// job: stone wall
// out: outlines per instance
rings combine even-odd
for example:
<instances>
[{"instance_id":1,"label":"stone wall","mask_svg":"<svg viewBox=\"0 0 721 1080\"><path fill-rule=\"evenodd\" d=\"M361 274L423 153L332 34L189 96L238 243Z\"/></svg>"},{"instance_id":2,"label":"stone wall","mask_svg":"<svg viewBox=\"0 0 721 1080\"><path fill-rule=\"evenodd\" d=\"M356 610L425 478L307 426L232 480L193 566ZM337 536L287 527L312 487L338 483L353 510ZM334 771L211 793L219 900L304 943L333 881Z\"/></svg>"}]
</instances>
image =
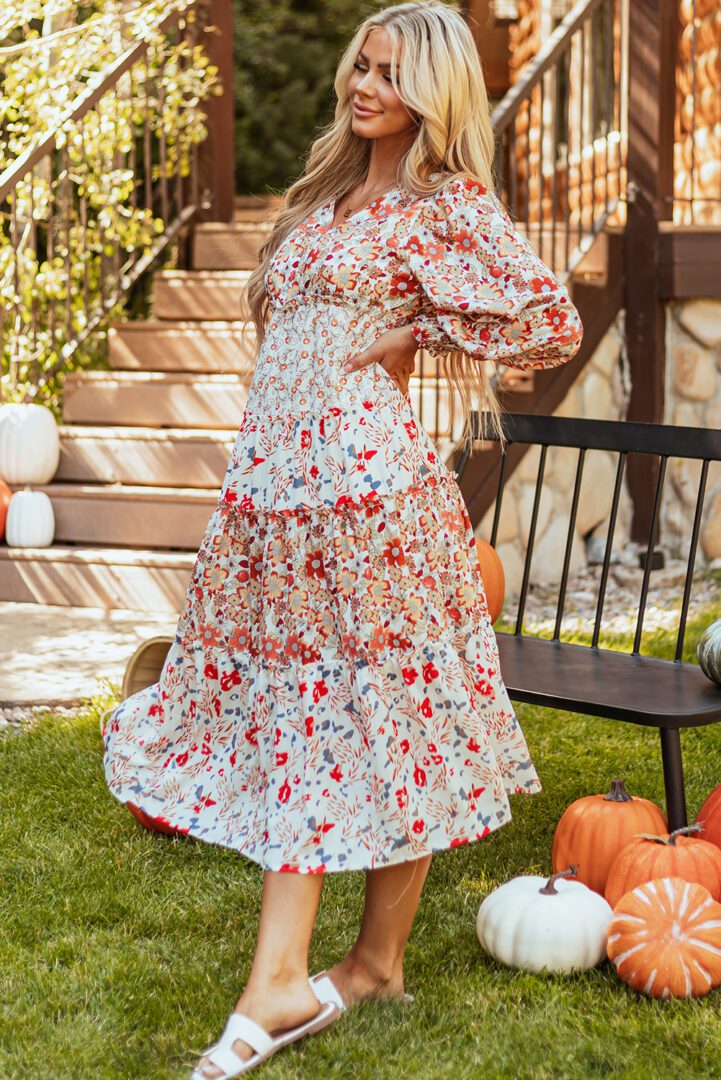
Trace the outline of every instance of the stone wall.
<instances>
[{"instance_id":1,"label":"stone wall","mask_svg":"<svg viewBox=\"0 0 721 1080\"><path fill-rule=\"evenodd\" d=\"M699 299L668 304L666 321L667 347L666 423L694 427L721 428L721 300ZM543 586L557 583L561 576L578 452L572 450L551 448L547 456L532 567L532 582ZM621 315L604 339L554 415L604 419L625 419L629 386ZM572 572L602 559L616 469L616 455L593 451L586 456L571 561ZM506 484L496 546L504 566L509 594L519 590L531 517L540 451L531 449ZM662 510L661 547L671 559L687 557L701 468L701 464L673 458L669 463ZM698 556L699 566L721 559L721 463L710 464ZM637 548L630 544L631 503L624 485L615 534L614 556L637 561ZM493 516L493 506L476 529L476 536L489 540Z\"/></svg>"},{"instance_id":2,"label":"stone wall","mask_svg":"<svg viewBox=\"0 0 721 1080\"><path fill-rule=\"evenodd\" d=\"M578 453L572 449L550 448L547 455L532 566L532 582L550 585L560 580L564 556ZM618 420L625 416L628 398L627 368L623 346L623 320L622 315L604 337L590 361L554 415ZM615 456L610 453L595 451L586 455L571 558L571 571L582 568L589 560L596 561L603 550L616 470ZM531 448L505 486L496 547L504 567L508 591L513 594L519 590L533 505L540 450ZM630 524L630 502L624 490L616 530L617 543L622 547L627 543ZM489 540L494 510L492 506L475 532L478 537Z\"/></svg>"},{"instance_id":3,"label":"stone wall","mask_svg":"<svg viewBox=\"0 0 721 1080\"><path fill-rule=\"evenodd\" d=\"M683 302L673 302L668 305L666 323L667 345L666 422L683 426L721 428L721 300L697 299ZM668 467L670 480L663 505L661 544L672 556L685 557L687 553L701 469L700 463L671 460ZM721 463L712 463L709 469L698 558L702 564L721 558Z\"/></svg>"}]
</instances>

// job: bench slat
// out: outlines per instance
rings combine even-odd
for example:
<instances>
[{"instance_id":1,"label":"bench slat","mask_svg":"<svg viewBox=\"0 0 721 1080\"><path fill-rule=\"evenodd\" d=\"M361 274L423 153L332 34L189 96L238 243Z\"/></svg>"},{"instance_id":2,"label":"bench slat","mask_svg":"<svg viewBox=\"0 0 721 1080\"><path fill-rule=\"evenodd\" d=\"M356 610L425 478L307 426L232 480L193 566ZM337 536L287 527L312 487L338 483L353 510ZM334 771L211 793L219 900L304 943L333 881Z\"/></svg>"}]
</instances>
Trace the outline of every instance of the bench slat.
<instances>
[{"instance_id":1,"label":"bench slat","mask_svg":"<svg viewBox=\"0 0 721 1080\"><path fill-rule=\"evenodd\" d=\"M663 660L574 644L497 633L502 677L512 700L657 727L674 728L701 726L721 721L721 689L710 682L697 665Z\"/></svg>"}]
</instances>

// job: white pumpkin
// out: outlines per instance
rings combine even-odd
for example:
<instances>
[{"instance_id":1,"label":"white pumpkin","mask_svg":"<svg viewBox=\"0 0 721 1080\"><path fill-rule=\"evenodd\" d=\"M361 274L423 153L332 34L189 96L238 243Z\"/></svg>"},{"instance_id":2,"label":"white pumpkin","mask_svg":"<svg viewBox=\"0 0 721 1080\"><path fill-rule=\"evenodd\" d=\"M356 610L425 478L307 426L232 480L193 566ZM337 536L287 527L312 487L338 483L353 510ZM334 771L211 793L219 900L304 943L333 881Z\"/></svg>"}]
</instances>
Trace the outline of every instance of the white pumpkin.
<instances>
[{"instance_id":1,"label":"white pumpkin","mask_svg":"<svg viewBox=\"0 0 721 1080\"><path fill-rule=\"evenodd\" d=\"M606 955L607 930L614 912L604 898L580 882L564 879L575 870L571 868L548 879L538 876L521 876L506 882L487 896L481 904L478 912L476 928L480 944L494 958L509 966L536 972L545 969L551 972L565 972L595 967Z\"/></svg>"},{"instance_id":2,"label":"white pumpkin","mask_svg":"<svg viewBox=\"0 0 721 1080\"><path fill-rule=\"evenodd\" d=\"M6 544L11 547L47 547L52 544L55 532L55 518L51 501L46 493L26 489L13 493L9 503L6 522Z\"/></svg>"},{"instance_id":3,"label":"white pumpkin","mask_svg":"<svg viewBox=\"0 0 721 1080\"><path fill-rule=\"evenodd\" d=\"M36 404L7 403L0 406L0 477L10 484L44 484L52 480L57 470L60 457L60 446L58 428L54 415L47 407Z\"/></svg>"}]
</instances>

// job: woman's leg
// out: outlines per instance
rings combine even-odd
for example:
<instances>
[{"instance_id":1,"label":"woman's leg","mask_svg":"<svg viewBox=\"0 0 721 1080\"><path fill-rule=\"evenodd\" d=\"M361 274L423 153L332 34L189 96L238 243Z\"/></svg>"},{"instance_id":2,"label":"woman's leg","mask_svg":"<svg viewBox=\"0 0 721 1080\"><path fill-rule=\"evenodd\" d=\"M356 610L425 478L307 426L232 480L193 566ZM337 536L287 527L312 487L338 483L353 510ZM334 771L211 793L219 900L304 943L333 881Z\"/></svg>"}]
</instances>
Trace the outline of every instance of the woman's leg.
<instances>
[{"instance_id":1,"label":"woman's leg","mask_svg":"<svg viewBox=\"0 0 721 1080\"><path fill-rule=\"evenodd\" d=\"M308 980L308 952L322 889L323 875L268 871L264 873L262 898L257 943L249 978L234 1010L246 1014L271 1033L298 1025L317 1013L320 1006ZM236 1040L233 1048L245 1061L252 1055L252 1049L242 1040ZM199 1063L209 1080L223 1074L203 1057Z\"/></svg>"},{"instance_id":2,"label":"woman's leg","mask_svg":"<svg viewBox=\"0 0 721 1080\"><path fill-rule=\"evenodd\" d=\"M327 972L347 1004L369 997L402 997L404 992L403 977L403 957L432 857L428 855L419 859L367 871L364 909L358 937L346 956Z\"/></svg>"}]
</instances>

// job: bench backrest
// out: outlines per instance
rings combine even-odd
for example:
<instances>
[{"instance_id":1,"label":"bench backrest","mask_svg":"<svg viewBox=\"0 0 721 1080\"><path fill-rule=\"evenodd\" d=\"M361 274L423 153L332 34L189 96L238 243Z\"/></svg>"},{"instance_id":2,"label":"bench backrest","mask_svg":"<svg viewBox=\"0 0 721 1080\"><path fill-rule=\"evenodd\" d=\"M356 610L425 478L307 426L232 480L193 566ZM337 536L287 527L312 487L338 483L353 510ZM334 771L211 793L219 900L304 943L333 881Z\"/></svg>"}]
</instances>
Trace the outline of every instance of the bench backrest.
<instances>
[{"instance_id":1,"label":"bench backrest","mask_svg":"<svg viewBox=\"0 0 721 1080\"><path fill-rule=\"evenodd\" d=\"M667 464L670 458L692 459L702 462L695 504L674 659L681 660L710 461L721 461L721 430L619 421L608 421L525 414L504 414L502 424L507 443L500 461L498 486L490 542L495 547L508 468L509 453L516 444L539 445L540 453L514 633L522 635L548 447L576 448L578 453L555 620L553 640L559 640L565 608L567 586L585 458L588 451L605 450L617 454L614 488L595 612L591 645L596 648L599 641L620 498L629 454L652 455L656 460L656 482L635 627L633 654L640 653L642 635ZM490 425L482 425L479 413L471 414L470 439L489 438ZM459 480L468 456L468 442L455 471Z\"/></svg>"}]
</instances>

